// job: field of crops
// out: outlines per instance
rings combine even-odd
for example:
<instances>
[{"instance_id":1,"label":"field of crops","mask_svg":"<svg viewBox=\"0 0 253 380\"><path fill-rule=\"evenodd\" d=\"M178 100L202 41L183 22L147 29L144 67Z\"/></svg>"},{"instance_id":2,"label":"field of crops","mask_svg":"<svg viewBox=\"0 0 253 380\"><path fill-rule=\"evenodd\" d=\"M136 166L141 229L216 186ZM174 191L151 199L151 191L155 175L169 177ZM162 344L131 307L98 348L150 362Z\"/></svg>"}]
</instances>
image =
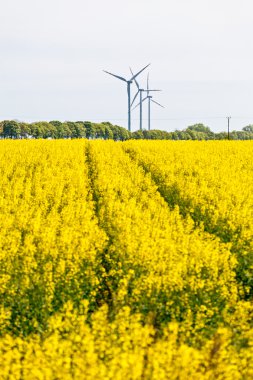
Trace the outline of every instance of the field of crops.
<instances>
[{"instance_id":1,"label":"field of crops","mask_svg":"<svg viewBox=\"0 0 253 380\"><path fill-rule=\"evenodd\" d=\"M130 141L126 142L75 140L43 141L15 141L7 140L0 143L0 380L50 380L54 379L123 380L208 380L253 379L253 372L253 146L253 142L189 142Z\"/></svg>"}]
</instances>

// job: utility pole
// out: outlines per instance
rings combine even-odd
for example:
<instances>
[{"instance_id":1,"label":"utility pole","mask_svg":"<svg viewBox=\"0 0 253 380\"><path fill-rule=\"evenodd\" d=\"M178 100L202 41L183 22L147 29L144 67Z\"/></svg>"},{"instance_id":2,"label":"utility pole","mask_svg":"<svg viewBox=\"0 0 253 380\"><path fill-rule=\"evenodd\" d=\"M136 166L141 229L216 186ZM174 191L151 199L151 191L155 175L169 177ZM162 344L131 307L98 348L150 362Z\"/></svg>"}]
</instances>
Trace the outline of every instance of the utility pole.
<instances>
[{"instance_id":1,"label":"utility pole","mask_svg":"<svg viewBox=\"0 0 253 380\"><path fill-rule=\"evenodd\" d=\"M230 122L231 116L229 116L227 117L228 125L228 140L230 140Z\"/></svg>"}]
</instances>

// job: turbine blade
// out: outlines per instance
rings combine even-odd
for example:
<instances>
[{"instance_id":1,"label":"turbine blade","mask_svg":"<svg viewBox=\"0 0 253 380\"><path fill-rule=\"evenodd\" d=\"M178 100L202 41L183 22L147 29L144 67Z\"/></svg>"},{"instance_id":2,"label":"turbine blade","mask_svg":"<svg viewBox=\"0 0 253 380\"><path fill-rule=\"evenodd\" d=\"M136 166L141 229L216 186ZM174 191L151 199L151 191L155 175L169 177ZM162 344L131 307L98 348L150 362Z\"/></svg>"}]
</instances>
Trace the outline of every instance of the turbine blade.
<instances>
[{"instance_id":1,"label":"turbine blade","mask_svg":"<svg viewBox=\"0 0 253 380\"><path fill-rule=\"evenodd\" d=\"M132 103L131 104L131 108L133 104L139 93L139 90L138 90L133 99Z\"/></svg>"},{"instance_id":2,"label":"turbine blade","mask_svg":"<svg viewBox=\"0 0 253 380\"><path fill-rule=\"evenodd\" d=\"M104 72L117 78L123 81L127 82L127 80L126 79L122 77L111 73L107 71L103 70Z\"/></svg>"},{"instance_id":3,"label":"turbine blade","mask_svg":"<svg viewBox=\"0 0 253 380\"><path fill-rule=\"evenodd\" d=\"M135 83L139 91L139 85L136 79L134 78ZM130 71L132 75L133 76L134 76L133 72L130 66Z\"/></svg>"},{"instance_id":4,"label":"turbine blade","mask_svg":"<svg viewBox=\"0 0 253 380\"><path fill-rule=\"evenodd\" d=\"M157 102L152 99L151 100L151 101L163 108L165 108L165 107L161 105L161 104Z\"/></svg>"},{"instance_id":5,"label":"turbine blade","mask_svg":"<svg viewBox=\"0 0 253 380\"><path fill-rule=\"evenodd\" d=\"M140 104L140 102L133 108L132 109L132 110L136 109Z\"/></svg>"},{"instance_id":6,"label":"turbine blade","mask_svg":"<svg viewBox=\"0 0 253 380\"><path fill-rule=\"evenodd\" d=\"M131 81L133 80L142 72L149 66L151 65L149 64L147 65L136 74L129 80Z\"/></svg>"},{"instance_id":7,"label":"turbine blade","mask_svg":"<svg viewBox=\"0 0 253 380\"><path fill-rule=\"evenodd\" d=\"M163 90L153 89L150 89L146 90L143 91L147 92L152 92L157 91L155 92L160 91L161 91Z\"/></svg>"},{"instance_id":8,"label":"turbine blade","mask_svg":"<svg viewBox=\"0 0 253 380\"><path fill-rule=\"evenodd\" d=\"M149 72L147 75L147 95L149 95Z\"/></svg>"},{"instance_id":9,"label":"turbine blade","mask_svg":"<svg viewBox=\"0 0 253 380\"><path fill-rule=\"evenodd\" d=\"M140 104L140 102L132 109L133 110L139 106ZM149 98L147 97L143 99L142 98L142 103L147 99Z\"/></svg>"}]
</instances>

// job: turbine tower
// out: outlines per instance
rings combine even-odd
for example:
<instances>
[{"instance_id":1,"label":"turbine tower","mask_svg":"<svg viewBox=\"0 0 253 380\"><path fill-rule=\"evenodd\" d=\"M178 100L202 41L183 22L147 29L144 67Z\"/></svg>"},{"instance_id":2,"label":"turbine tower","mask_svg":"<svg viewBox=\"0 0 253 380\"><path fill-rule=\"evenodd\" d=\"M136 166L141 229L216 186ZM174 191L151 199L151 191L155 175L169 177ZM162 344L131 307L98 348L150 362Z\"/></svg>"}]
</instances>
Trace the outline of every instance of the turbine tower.
<instances>
[{"instance_id":1,"label":"turbine tower","mask_svg":"<svg viewBox=\"0 0 253 380\"><path fill-rule=\"evenodd\" d=\"M149 64L146 66L134 75L128 80L120 76L114 74L107 71L103 70L104 72L117 78L127 83L127 87L128 103L128 131L131 131L131 91L130 87L132 83L133 80L151 64Z\"/></svg>"},{"instance_id":2,"label":"turbine tower","mask_svg":"<svg viewBox=\"0 0 253 380\"><path fill-rule=\"evenodd\" d=\"M147 92L147 96L143 99L142 100L142 95L140 95L141 100L133 109L137 108L140 104L140 110L142 110L142 108L141 103L143 103L147 98L148 100L148 130L152 129L151 128L151 102L152 102L158 105L163 108L166 108L159 103L152 99L154 98L150 95L148 94L152 91L162 91L160 90L153 90L149 89L149 75L148 73L147 80L147 89L141 91L140 93L143 91ZM135 97L136 98L137 94L138 96L138 92Z\"/></svg>"},{"instance_id":3,"label":"turbine tower","mask_svg":"<svg viewBox=\"0 0 253 380\"><path fill-rule=\"evenodd\" d=\"M138 90L137 89L137 93L135 95L131 104L131 108L134 103L134 102L137 97L139 93L140 97L140 100L138 104L134 109L139 105L140 107L140 113L139 111L140 119L140 130L142 130L142 104L145 99L147 99L147 97L144 99L143 100L142 93L145 92L151 92L156 91L160 91L162 90L154 89L146 89L140 88L139 84L136 79L135 77L134 80ZM130 70L133 76L133 74L131 68L130 69Z\"/></svg>"}]
</instances>

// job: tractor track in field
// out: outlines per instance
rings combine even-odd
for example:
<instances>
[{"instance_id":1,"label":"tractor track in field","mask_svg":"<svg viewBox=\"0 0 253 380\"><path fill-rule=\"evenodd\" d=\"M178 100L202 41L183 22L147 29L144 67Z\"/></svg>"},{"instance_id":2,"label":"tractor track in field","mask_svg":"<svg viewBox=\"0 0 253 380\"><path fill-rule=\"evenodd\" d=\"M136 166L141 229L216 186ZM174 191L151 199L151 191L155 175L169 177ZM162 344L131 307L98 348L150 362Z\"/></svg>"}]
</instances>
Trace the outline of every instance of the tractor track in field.
<instances>
[{"instance_id":1,"label":"tractor track in field","mask_svg":"<svg viewBox=\"0 0 253 380\"><path fill-rule=\"evenodd\" d=\"M200 228L202 224L204 231L213 236L220 239L222 243L227 243L231 244L230 252L236 255L238 262L237 273L236 277L239 284L246 288L250 287L250 291L246 290L242 298L249 298L253 296L253 269L249 270L249 265L253 265L253 252L250 251L250 241L245 239L241 240L241 227L239 227L235 230L231 228L227 219L223 218L218 219L217 223L213 223L211 215L207 210L203 213L201 209L201 205L195 204L191 198L182 196L182 192L176 183L169 185L166 182L161 173L155 173L145 161L137 157L135 150L127 147L123 147L124 151L131 159L135 163L144 170L145 174L150 175L152 180L157 187L157 190L165 201L171 210L178 206L180 215L184 218L189 217L193 220L195 228ZM245 256L245 251L249 250L249 255Z\"/></svg>"},{"instance_id":2,"label":"tractor track in field","mask_svg":"<svg viewBox=\"0 0 253 380\"><path fill-rule=\"evenodd\" d=\"M113 295L113 291L117 285L114 278L110 275L110 271L112 270L114 266L113 259L110 253L110 248L113 243L112 239L108 233L107 229L101 219L100 212L99 197L99 190L96 184L96 179L98 176L98 170L95 161L92 157L91 152L91 144L88 142L85 148L85 163L88 169L88 174L90 194L92 200L94 204L94 209L95 213L98 223L99 228L103 230L106 235L107 239L107 243L100 257L101 268L98 268L98 275L101 280L101 287L100 292L97 296L96 302L98 306L100 306L106 303L109 308L109 315L113 313L114 308Z\"/></svg>"}]
</instances>

